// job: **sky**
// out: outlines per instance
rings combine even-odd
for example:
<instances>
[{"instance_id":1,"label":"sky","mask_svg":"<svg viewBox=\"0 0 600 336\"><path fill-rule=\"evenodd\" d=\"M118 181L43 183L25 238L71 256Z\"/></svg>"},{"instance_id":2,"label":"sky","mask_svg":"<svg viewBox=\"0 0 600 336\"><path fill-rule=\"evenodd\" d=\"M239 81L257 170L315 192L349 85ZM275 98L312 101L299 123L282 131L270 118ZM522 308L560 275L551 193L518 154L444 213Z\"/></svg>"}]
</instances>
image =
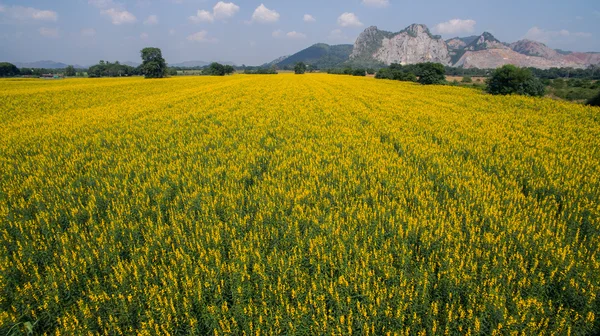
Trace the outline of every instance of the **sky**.
<instances>
[{"instance_id":1,"label":"sky","mask_svg":"<svg viewBox=\"0 0 600 336\"><path fill-rule=\"evenodd\" d=\"M341 44L352 43L366 27L373 25L387 31L399 31L413 23L426 24L433 32L444 37L478 35L487 30L502 42L513 42L525 38L541 41L553 48L576 51L600 51L600 0L453 0L408 1L404 0L230 0L223 1L205 0L0 0L0 61L27 62L50 60L70 64L87 65L96 64L99 60L140 62L139 51L146 46L160 47L168 63L172 64L187 61L210 61L233 62L239 65L259 65L281 56L293 54L315 43Z\"/></svg>"}]
</instances>

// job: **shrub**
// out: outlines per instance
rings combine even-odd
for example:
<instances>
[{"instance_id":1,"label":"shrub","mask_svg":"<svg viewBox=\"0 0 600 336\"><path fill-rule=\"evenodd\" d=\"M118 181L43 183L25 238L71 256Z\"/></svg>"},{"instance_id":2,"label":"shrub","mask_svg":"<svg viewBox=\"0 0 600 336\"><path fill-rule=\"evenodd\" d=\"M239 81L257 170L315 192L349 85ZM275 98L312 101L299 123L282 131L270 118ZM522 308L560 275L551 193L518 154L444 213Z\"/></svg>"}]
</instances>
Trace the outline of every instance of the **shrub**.
<instances>
[{"instance_id":1,"label":"shrub","mask_svg":"<svg viewBox=\"0 0 600 336\"><path fill-rule=\"evenodd\" d=\"M294 70L295 74L305 74L307 67L305 63L301 62L300 62L295 65Z\"/></svg>"},{"instance_id":2,"label":"shrub","mask_svg":"<svg viewBox=\"0 0 600 336\"><path fill-rule=\"evenodd\" d=\"M469 76L464 76L461 81L463 83L472 83L473 81L471 77Z\"/></svg>"},{"instance_id":3,"label":"shrub","mask_svg":"<svg viewBox=\"0 0 600 336\"><path fill-rule=\"evenodd\" d=\"M365 69L354 69L352 73L353 76L366 76L366 72Z\"/></svg>"},{"instance_id":4,"label":"shrub","mask_svg":"<svg viewBox=\"0 0 600 336\"><path fill-rule=\"evenodd\" d=\"M593 106L597 106L600 107L600 91L595 97L590 99L587 101L587 105Z\"/></svg>"},{"instance_id":5,"label":"shrub","mask_svg":"<svg viewBox=\"0 0 600 336\"><path fill-rule=\"evenodd\" d=\"M540 80L534 77L532 72L528 69L516 67L512 65L506 65L495 70L487 83L488 85L487 92L496 95L506 95L515 94L531 96L543 96L545 93L545 88L543 84Z\"/></svg>"},{"instance_id":6,"label":"shrub","mask_svg":"<svg viewBox=\"0 0 600 336\"><path fill-rule=\"evenodd\" d=\"M438 63L426 62L428 63L421 63L417 65L419 79L418 82L424 85L443 84L445 83L445 69L443 65Z\"/></svg>"}]
</instances>

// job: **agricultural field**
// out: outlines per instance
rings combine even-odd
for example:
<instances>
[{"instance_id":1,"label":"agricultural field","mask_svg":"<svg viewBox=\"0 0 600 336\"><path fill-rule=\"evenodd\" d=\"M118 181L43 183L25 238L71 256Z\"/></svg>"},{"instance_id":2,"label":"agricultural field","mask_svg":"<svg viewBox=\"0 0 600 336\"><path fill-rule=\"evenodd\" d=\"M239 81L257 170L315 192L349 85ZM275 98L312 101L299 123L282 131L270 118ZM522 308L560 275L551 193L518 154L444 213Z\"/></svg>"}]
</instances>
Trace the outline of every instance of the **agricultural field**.
<instances>
[{"instance_id":1,"label":"agricultural field","mask_svg":"<svg viewBox=\"0 0 600 336\"><path fill-rule=\"evenodd\" d=\"M471 89L322 74L270 76L182 77L154 80L141 79L0 80L0 335L50 334L233 335L592 335L600 332L600 109L548 99L492 96Z\"/></svg>"}]
</instances>

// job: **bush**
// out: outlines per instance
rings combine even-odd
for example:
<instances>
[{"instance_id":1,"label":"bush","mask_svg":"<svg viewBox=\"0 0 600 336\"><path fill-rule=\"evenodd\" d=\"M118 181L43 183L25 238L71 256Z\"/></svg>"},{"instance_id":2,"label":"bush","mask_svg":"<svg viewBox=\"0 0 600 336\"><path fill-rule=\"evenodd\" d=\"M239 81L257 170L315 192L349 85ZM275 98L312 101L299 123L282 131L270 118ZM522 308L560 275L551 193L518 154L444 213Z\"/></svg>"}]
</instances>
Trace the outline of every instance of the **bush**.
<instances>
[{"instance_id":1,"label":"bush","mask_svg":"<svg viewBox=\"0 0 600 336\"><path fill-rule=\"evenodd\" d=\"M366 76L366 70L364 69L354 69L352 73L353 76Z\"/></svg>"},{"instance_id":2,"label":"bush","mask_svg":"<svg viewBox=\"0 0 600 336\"><path fill-rule=\"evenodd\" d=\"M528 69L516 67L512 65L506 65L495 70L487 83L488 85L487 92L496 95L506 95L515 94L531 96L543 96L545 93L545 88L543 84L540 80L534 77L532 72Z\"/></svg>"},{"instance_id":3,"label":"bush","mask_svg":"<svg viewBox=\"0 0 600 336\"><path fill-rule=\"evenodd\" d=\"M305 63L301 62L298 62L294 67L294 73L297 74L305 74L307 67Z\"/></svg>"},{"instance_id":4,"label":"bush","mask_svg":"<svg viewBox=\"0 0 600 336\"><path fill-rule=\"evenodd\" d=\"M600 107L600 92L594 97L587 101L587 105L593 106L597 106Z\"/></svg>"},{"instance_id":5,"label":"bush","mask_svg":"<svg viewBox=\"0 0 600 336\"><path fill-rule=\"evenodd\" d=\"M367 70L367 74L369 75L373 75L375 74L375 70L372 68L368 68Z\"/></svg>"},{"instance_id":6,"label":"bush","mask_svg":"<svg viewBox=\"0 0 600 336\"><path fill-rule=\"evenodd\" d=\"M411 71L410 71L408 67L404 67L399 64L393 64L388 68L382 68L376 73L375 78L380 79L386 79L403 81L407 81L416 82L417 78L415 74Z\"/></svg>"},{"instance_id":7,"label":"bush","mask_svg":"<svg viewBox=\"0 0 600 336\"><path fill-rule=\"evenodd\" d=\"M463 83L472 83L473 81L471 77L469 76L464 76L461 81Z\"/></svg>"},{"instance_id":8,"label":"bush","mask_svg":"<svg viewBox=\"0 0 600 336\"><path fill-rule=\"evenodd\" d=\"M225 66L219 63L216 62L212 62L207 68L203 70L203 75L214 76L225 76L226 71L225 70Z\"/></svg>"},{"instance_id":9,"label":"bush","mask_svg":"<svg viewBox=\"0 0 600 336\"><path fill-rule=\"evenodd\" d=\"M445 69L443 65L438 63L426 62L428 63L421 63L417 65L419 79L418 82L424 85L445 84Z\"/></svg>"},{"instance_id":10,"label":"bush","mask_svg":"<svg viewBox=\"0 0 600 336\"><path fill-rule=\"evenodd\" d=\"M14 64L5 62L1 62L3 63L0 63L0 77L11 77L15 76L20 75L20 71Z\"/></svg>"}]
</instances>

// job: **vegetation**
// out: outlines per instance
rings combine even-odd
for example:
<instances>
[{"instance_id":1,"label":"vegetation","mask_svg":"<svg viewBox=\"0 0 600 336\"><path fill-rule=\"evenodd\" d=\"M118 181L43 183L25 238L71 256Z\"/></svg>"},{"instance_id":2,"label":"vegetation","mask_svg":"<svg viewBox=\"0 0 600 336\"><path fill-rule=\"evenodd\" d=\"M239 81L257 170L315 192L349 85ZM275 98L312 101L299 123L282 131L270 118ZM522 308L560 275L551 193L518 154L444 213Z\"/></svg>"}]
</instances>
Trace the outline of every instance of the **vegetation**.
<instances>
[{"instance_id":1,"label":"vegetation","mask_svg":"<svg viewBox=\"0 0 600 336\"><path fill-rule=\"evenodd\" d=\"M297 74L305 74L307 67L305 63L301 62L298 62L294 67L294 73Z\"/></svg>"},{"instance_id":2,"label":"vegetation","mask_svg":"<svg viewBox=\"0 0 600 336\"><path fill-rule=\"evenodd\" d=\"M596 96L592 98L587 101L587 105L593 106L597 106L600 107L600 91Z\"/></svg>"},{"instance_id":3,"label":"vegetation","mask_svg":"<svg viewBox=\"0 0 600 336\"><path fill-rule=\"evenodd\" d=\"M5 62L0 62L0 77L12 77L17 76L21 74L20 71L14 64Z\"/></svg>"},{"instance_id":4,"label":"vegetation","mask_svg":"<svg viewBox=\"0 0 600 336\"><path fill-rule=\"evenodd\" d=\"M71 65L70 65L65 68L65 76L72 77L73 77L77 75L76 69Z\"/></svg>"},{"instance_id":5,"label":"vegetation","mask_svg":"<svg viewBox=\"0 0 600 336\"><path fill-rule=\"evenodd\" d=\"M516 67L512 65L506 65L497 69L488 80L487 85L487 92L497 95L506 95L515 94L540 97L545 95L545 87L541 81L533 76L533 73L528 69Z\"/></svg>"},{"instance_id":6,"label":"vegetation","mask_svg":"<svg viewBox=\"0 0 600 336\"><path fill-rule=\"evenodd\" d=\"M463 83L468 84L473 83L472 77L468 76L464 76L461 81Z\"/></svg>"},{"instance_id":7,"label":"vegetation","mask_svg":"<svg viewBox=\"0 0 600 336\"><path fill-rule=\"evenodd\" d=\"M223 65L219 63L215 62L213 62L206 68L202 71L203 76L204 75L213 76L223 76L231 74L236 70L231 66L229 65Z\"/></svg>"},{"instance_id":8,"label":"vegetation","mask_svg":"<svg viewBox=\"0 0 600 336\"><path fill-rule=\"evenodd\" d=\"M584 102L594 97L600 89L600 81L594 81L587 79L580 79L572 78L567 80L560 78L552 80L543 80L544 84L547 85L547 93L555 97L570 101L580 101Z\"/></svg>"},{"instance_id":9,"label":"vegetation","mask_svg":"<svg viewBox=\"0 0 600 336\"><path fill-rule=\"evenodd\" d=\"M1 122L0 139L0 335L25 334L88 335L228 334L307 335L392 334L451 335L598 335L600 328L600 151L598 108L524 96L493 96L449 86L426 87L398 82L316 74L311 76L280 75L276 76L178 77L168 81L148 81L138 77L101 80L37 81L0 80Z\"/></svg>"},{"instance_id":10,"label":"vegetation","mask_svg":"<svg viewBox=\"0 0 600 336\"><path fill-rule=\"evenodd\" d=\"M141 74L139 69L132 67L127 65L121 64L117 61L113 63L109 62L105 62L104 60L100 60L98 64L90 67L88 70L88 77L92 78L105 77L123 77L137 75Z\"/></svg>"},{"instance_id":11,"label":"vegetation","mask_svg":"<svg viewBox=\"0 0 600 336\"><path fill-rule=\"evenodd\" d=\"M273 68L268 68L258 67L260 68L252 69L246 69L244 72L244 74L278 74L277 70L276 70Z\"/></svg>"},{"instance_id":12,"label":"vegetation","mask_svg":"<svg viewBox=\"0 0 600 336\"><path fill-rule=\"evenodd\" d=\"M403 66L399 64L392 64L387 68L383 68L379 70L376 74L375 78L380 79L386 79L402 81L406 81L415 82L418 80L415 74L416 70L415 66Z\"/></svg>"},{"instance_id":13,"label":"vegetation","mask_svg":"<svg viewBox=\"0 0 600 336\"><path fill-rule=\"evenodd\" d=\"M424 85L445 84L445 70L443 64L428 62L424 63L417 64L417 76L419 77L418 82Z\"/></svg>"},{"instance_id":14,"label":"vegetation","mask_svg":"<svg viewBox=\"0 0 600 336\"><path fill-rule=\"evenodd\" d=\"M326 69L332 67L338 67L347 60L352 52L353 45L329 45L320 43L322 44L316 44L293 55L276 64L275 65L281 69L288 70L292 70L295 65L300 62L313 66L316 69Z\"/></svg>"},{"instance_id":15,"label":"vegetation","mask_svg":"<svg viewBox=\"0 0 600 336\"><path fill-rule=\"evenodd\" d=\"M366 76L366 70L362 68L357 68L352 71L352 75L355 76Z\"/></svg>"},{"instance_id":16,"label":"vegetation","mask_svg":"<svg viewBox=\"0 0 600 336\"><path fill-rule=\"evenodd\" d=\"M147 78L164 78L167 74L167 65L165 59L163 58L161 50L157 48L148 47L141 50L142 65L141 66L141 73Z\"/></svg>"}]
</instances>

